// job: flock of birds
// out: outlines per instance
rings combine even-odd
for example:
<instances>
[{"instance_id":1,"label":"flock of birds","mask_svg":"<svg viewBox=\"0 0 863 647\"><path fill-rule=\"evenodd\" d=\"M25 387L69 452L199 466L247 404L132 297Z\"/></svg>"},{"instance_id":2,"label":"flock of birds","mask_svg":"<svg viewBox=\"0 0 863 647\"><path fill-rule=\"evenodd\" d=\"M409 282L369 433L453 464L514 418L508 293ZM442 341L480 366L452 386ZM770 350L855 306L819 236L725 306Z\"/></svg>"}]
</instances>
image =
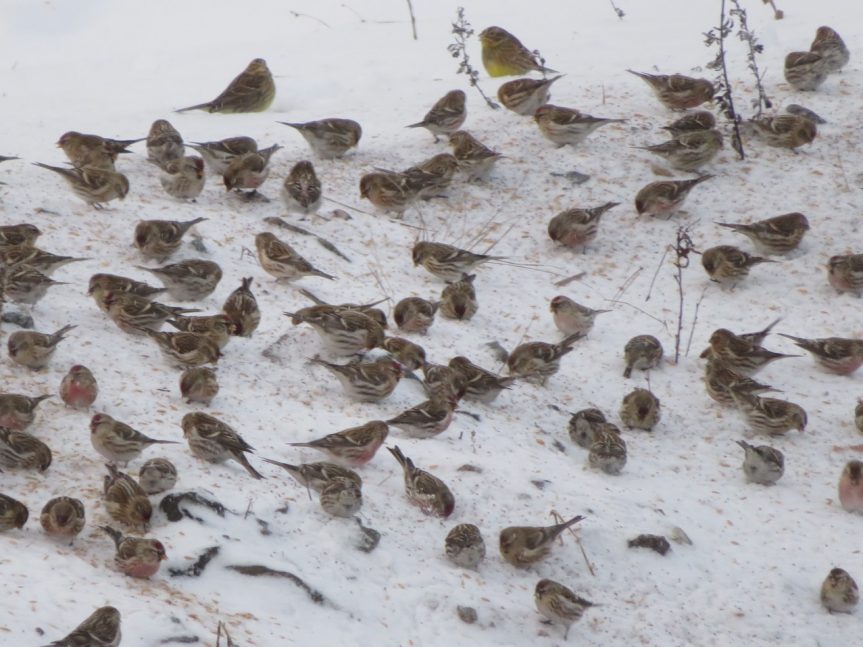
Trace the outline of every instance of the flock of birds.
<instances>
[{"instance_id":1,"label":"flock of birds","mask_svg":"<svg viewBox=\"0 0 863 647\"><path fill-rule=\"evenodd\" d=\"M379 402L390 395L402 378L417 380L429 399L393 418L372 421L294 446L318 449L328 460L295 465L264 458L319 495L322 510L337 517L352 517L362 506L362 479L355 469L369 463L395 426L407 437L432 438L448 429L461 399L488 404L523 379L545 385L601 313L560 294L549 303L554 322L565 338L558 342L527 342L502 355L510 374L503 377L460 355L441 365L428 361L423 347L408 338L387 335L387 315L374 304L328 304L302 289L313 304L287 314L294 325L309 324L320 336L327 356L352 358L345 364L314 357L311 361L337 378L347 395L360 402ZM102 273L91 276L88 294L122 332L152 338L171 365L181 366L180 393L188 402L208 406L220 390L214 365L233 336L252 337L262 317L249 278L244 278L216 315L195 315L197 309L166 305L155 300L163 295L180 302L197 302L213 293L223 276L215 261L195 259L155 267L138 267L162 281L161 288L124 276ZM90 421L92 447L108 461L103 494L106 513L134 535L101 525L116 547L116 567L132 578L154 576L167 554L160 540L146 536L153 510L149 497L172 489L177 481L176 467L163 456L145 461L136 479L121 471L151 445L177 442L153 438L100 411ZM359 194L381 210L401 216L414 202L441 196L460 173L468 181L483 179L501 156L461 129L466 117L465 92L455 89L440 99L416 126L448 139L453 149L400 172L382 169L361 176ZM189 144L167 120L155 121L146 140L147 158L159 169L161 185L172 198L194 200L203 190L206 172L222 177L226 188L257 196L278 145L262 148L249 136ZM718 328L704 353L706 390L713 400L740 410L752 431L772 438L807 425L806 411L795 403L759 395L772 389L750 377L768 363L788 357L761 345L776 322L759 332L740 334ZM556 145L577 145L599 127L624 120L597 117L548 103L550 87L559 79L508 31L491 26L480 34L483 64L492 77L541 72L543 79L522 78L502 84L497 95L503 105L519 115L533 116L541 133ZM440 242L418 241L412 249L412 261L446 283L438 302L411 296L396 302L392 312L395 327L410 335L426 335L436 316L468 321L478 309L473 272L482 264L507 261ZM632 72L646 81L664 106L684 114L667 127L671 140L645 149L666 159L673 169L694 173L712 160L724 143L712 112L695 109L714 98L715 88L708 80ZM136 140L117 140L69 131L57 142L72 163L68 168L37 164L61 176L78 197L97 208L129 193L129 180L114 165ZM726 244L702 251L702 265L712 280L730 288L745 278L752 266L795 251L810 226L804 214L791 213L752 223L720 223L750 238L764 258ZM30 223L0 226L0 283L4 302L34 306L56 282L50 275L61 266L84 259L56 255L35 246L41 230ZM53 461L50 447L27 431L47 395L0 394L0 467L45 471ZM264 478L246 456L254 450L231 425L198 410L185 415L180 423L191 454L213 464L235 459L254 479ZM596 408L573 413L568 429L573 442L587 449L589 463L607 474L617 474L626 466L627 450L621 430ZM813 90L849 61L848 49L834 30L821 26L809 52L788 54L785 77L798 90ZM231 113L267 110L275 95L275 85L264 59L255 59L216 99L184 109ZM499 549L504 561L525 569L546 557L560 534L583 519L581 515L548 527L512 526L500 531ZM403 469L406 497L426 514L446 518L454 511L455 499L445 482L417 466L397 445L387 448ZM323 119L305 123L285 123L303 136L318 159L339 158L359 144L361 125L350 119ZM261 232L254 239L261 268L282 283L312 276L333 280L273 233ZM133 240L143 259L164 263L178 250L190 229L207 218L185 221L143 220L135 228ZM598 207L566 209L548 222L548 236L559 245L580 250L597 238L601 215L618 205L611 201ZM748 125L772 146L794 149L815 139L817 115L800 108L793 113L758 119ZM807 339L783 335L805 350L827 371L847 376L863 365L863 340L839 338ZM542 578L534 588L538 612L568 629L593 604L560 582ZM51 334L21 330L8 335L9 360L32 371L47 367L57 346L75 326L70 324ZM668 216L680 209L690 190L712 176L700 175L692 179L655 181L638 192L634 203L640 216ZM314 214L322 202L322 185L310 160L296 163L281 186L287 211ZM79 499L63 496L47 501L40 513L41 528L52 536L71 541L85 526L85 505ZM120 645L120 612L103 606L55 646ZM464 522L451 529L444 542L446 556L459 567L476 569L487 553L479 527ZM741 442L745 478L758 484L771 485L784 475L784 456L778 448ZM648 389L637 388L624 397L618 416L625 426L650 431L661 418L660 400ZM97 379L87 367L75 364L58 387L66 406L89 411L98 397ZM829 611L851 612L859 600L857 585L847 572L835 567L824 581L820 599ZM663 359L663 345L652 335L638 335L625 344L625 375L657 367ZM863 254L831 257L828 280L836 290L860 293L863 288ZM839 502L850 512L863 513L863 462L849 461L839 481ZM25 504L0 493L0 532L22 528L30 515ZM863 403L855 411L857 428L863 433ZM177 331L161 331L166 322ZM186 155L187 146L201 155Z\"/></svg>"}]
</instances>

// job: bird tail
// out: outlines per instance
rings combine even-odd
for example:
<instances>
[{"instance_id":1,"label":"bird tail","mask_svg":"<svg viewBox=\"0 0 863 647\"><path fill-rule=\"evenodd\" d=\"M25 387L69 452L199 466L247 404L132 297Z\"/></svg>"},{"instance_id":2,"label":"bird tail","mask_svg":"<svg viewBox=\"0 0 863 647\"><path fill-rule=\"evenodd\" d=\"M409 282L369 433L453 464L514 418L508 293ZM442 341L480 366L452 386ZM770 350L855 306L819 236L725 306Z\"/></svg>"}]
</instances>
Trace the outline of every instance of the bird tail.
<instances>
[{"instance_id":1,"label":"bird tail","mask_svg":"<svg viewBox=\"0 0 863 647\"><path fill-rule=\"evenodd\" d=\"M115 529L110 526L104 525L106 526L98 526L101 530L110 536L114 542L116 547L118 547L122 540L123 536L121 532Z\"/></svg>"},{"instance_id":2,"label":"bird tail","mask_svg":"<svg viewBox=\"0 0 863 647\"><path fill-rule=\"evenodd\" d=\"M180 113L193 110L206 110L210 111L212 106L212 102L206 102L204 103L198 104L191 106L175 110L175 113Z\"/></svg>"}]
</instances>

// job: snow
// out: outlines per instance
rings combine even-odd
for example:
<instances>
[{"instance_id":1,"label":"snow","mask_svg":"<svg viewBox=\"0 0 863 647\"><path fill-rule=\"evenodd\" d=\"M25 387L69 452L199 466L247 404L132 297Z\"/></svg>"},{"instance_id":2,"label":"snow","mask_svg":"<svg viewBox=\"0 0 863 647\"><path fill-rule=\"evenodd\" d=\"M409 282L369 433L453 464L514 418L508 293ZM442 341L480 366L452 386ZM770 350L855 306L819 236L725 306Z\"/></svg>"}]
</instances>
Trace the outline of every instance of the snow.
<instances>
[{"instance_id":1,"label":"snow","mask_svg":"<svg viewBox=\"0 0 863 647\"><path fill-rule=\"evenodd\" d=\"M412 41L406 2L296 2L35 2L7 0L0 29L2 153L25 159L0 165L2 224L30 221L44 231L38 246L56 253L92 257L55 273L61 282L32 310L38 331L77 324L46 370L37 374L0 360L0 390L27 394L54 393L72 363L90 366L102 389L95 407L154 437L182 440L179 421L192 407L179 400L178 374L149 339L125 335L84 295L90 274L109 271L152 282L130 240L137 220L209 218L195 228L226 275L216 292L196 306L215 313L243 276L252 276L264 319L254 338L231 340L219 365L220 395L206 411L230 423L264 456L295 463L323 459L318 452L287 446L374 419L387 419L425 398L415 383L405 382L382 404L353 404L328 373L305 363L320 347L316 333L281 316L308 303L293 287L277 283L246 253L258 231L271 230L339 281L310 278L297 283L331 302L438 296L443 284L412 264L409 249L424 225L428 238L543 265L540 272L500 264L481 267L476 281L480 310L469 323L437 319L427 337L415 338L439 364L460 353L488 368L500 367L484 342L558 341L547 303L560 292L595 308L611 308L545 387L520 382L491 405L463 404L481 420L459 415L446 433L429 440L406 439L394 428L386 441L447 482L457 498L455 513L445 521L425 517L405 499L400 468L384 449L363 469L363 522L383 535L369 555L354 548L360 533L354 521L329 517L285 472L251 457L268 479L254 482L237 463L209 466L192 457L184 443L150 449L128 469L134 475L148 457L166 455L181 471L177 490L203 490L238 514L172 523L157 512L150 535L165 543L169 560L151 581L134 580L114 571L112 542L95 527L110 521L100 500L104 464L87 439L89 414L64 409L58 397L42 404L32 431L54 449L54 463L45 474L4 471L0 490L28 504L31 521L2 537L3 604L0 613L0 644L41 645L66 634L97 607L111 603L123 613L123 646L153 646L172 636L193 635L212 646L220 619L240 645L563 645L563 627L543 625L533 603L533 587L543 576L558 580L598 604L570 631L569 645L851 645L860 633L860 614L830 615L819 605L818 588L832 566L841 566L863 583L859 517L845 513L834 499L839 472L853 453L833 449L860 443L852 418L861 378L826 375L808 356L776 362L757 376L808 410L807 432L768 441L786 454L786 474L774 488L747 484L741 472L742 417L707 398L697 356L715 327L751 332L782 316L777 330L805 337L863 336L859 299L835 293L826 282L826 261L833 254L860 253L859 54L863 49L860 8L845 0L780 0L784 21L759 2L745 3L765 51L759 61L776 108L800 102L828 119L812 146L797 155L746 140L747 160L739 163L727 147L707 169L717 177L692 190L684 214L668 220L637 220L632 201L640 187L654 179L650 154L629 148L664 140L660 127L674 118L626 68L712 77L702 34L718 22L718 2L616 2L627 14L619 21L607 1L461 2L476 32L493 23L509 29L566 76L553 86L553 103L630 121L602 128L577 149L551 147L528 117L488 109L446 52L457 3L414 1L420 40ZM596 405L614 422L624 393L647 382L643 373L621 379L623 345L635 334L654 334L673 355L678 295L666 247L684 222L699 249L726 242L750 250L748 241L712 223L756 220L792 211L804 212L812 225L798 253L780 263L760 266L733 292L710 287L697 257L684 273L686 342L696 302L705 290L688 355L651 373L649 386L662 402L663 419L652 434L624 430L630 461L616 478L589 469L586 453L567 438L567 412ZM133 186L126 200L99 212L78 201L59 178L26 162L64 163L54 141L68 129L122 138L143 136L156 118L168 118L189 142L243 134L282 145L263 191L273 202L244 202L211 178L196 204L181 204L165 196L140 144L118 164ZM359 176L375 167L401 169L447 149L422 129L405 130L447 91L460 86L468 93L468 131L505 156L485 184L457 185L449 197L409 210L403 223L376 214L358 195ZM364 127L359 149L342 160L314 162L328 198L323 215L345 203L353 219L292 221L334 242L353 262L345 262L307 238L275 230L262 219L284 215L277 189L293 163L311 154L300 135L275 121L302 121L333 116L355 118ZM835 26L852 51L851 65L812 95L793 92L781 77L785 53L807 48L820 24ZM255 56L267 59L279 91L270 111L248 115L173 114L173 109L212 98ZM588 517L576 527L593 575L569 532L544 563L518 572L499 558L496 536L505 525L550 525L552 512ZM583 254L557 248L546 236L546 222L563 208L598 205L611 199L623 204L605 215L597 241ZM42 505L57 494L85 501L89 523L72 547L49 541L37 524ZM465 522L481 527L489 554L477 572L462 571L445 560L442 543L451 526ZM225 566L257 563L297 574L327 598L320 606L287 580L243 577ZM748 116L753 89L741 45L734 40L729 57L740 111ZM625 546L640 533L669 534L682 528L694 545L673 544L667 557ZM213 544L222 550L200 578L169 578L168 567L185 568ZM580 187L548 174L578 169L592 178ZM476 607L479 621L470 627L456 618L456 605ZM794 354L791 342L771 335L766 347ZM481 86L491 96L504 80L482 75ZM186 243L170 262L200 256ZM585 276L561 289L552 282L580 272ZM477 38L470 40L471 61L481 70Z\"/></svg>"}]
</instances>

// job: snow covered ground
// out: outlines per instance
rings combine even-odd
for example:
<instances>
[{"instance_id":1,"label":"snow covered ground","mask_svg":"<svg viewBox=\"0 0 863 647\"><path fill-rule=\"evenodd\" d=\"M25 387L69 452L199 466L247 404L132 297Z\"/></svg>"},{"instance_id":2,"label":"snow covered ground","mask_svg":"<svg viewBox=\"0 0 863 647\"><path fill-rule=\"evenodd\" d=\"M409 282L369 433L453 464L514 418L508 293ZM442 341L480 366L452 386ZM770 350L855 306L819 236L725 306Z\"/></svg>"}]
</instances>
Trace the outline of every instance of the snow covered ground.
<instances>
[{"instance_id":1,"label":"snow covered ground","mask_svg":"<svg viewBox=\"0 0 863 647\"><path fill-rule=\"evenodd\" d=\"M32 515L25 528L2 535L0 645L38 645L65 635L96 607L111 603L122 611L124 646L150 646L180 635L214 646L217 621L224 620L239 645L563 645L563 627L543 625L533 603L533 587L543 576L560 581L597 604L570 632L569 645L851 645L860 635L860 615L830 615L819 605L818 588L831 567L842 566L863 583L862 519L841 510L835 484L850 452L835 449L861 442L852 422L862 374L840 378L817 369L809 355L773 364L758 375L809 412L808 430L771 441L786 454L786 475L774 488L747 484L741 472L743 419L709 399L702 389L700 352L715 327L751 332L782 316L777 330L806 337L863 336L859 299L830 289L825 266L830 255L861 252L860 93L863 10L853 2L780 0L784 21L756 0L744 4L765 50L759 61L777 109L800 102L828 119L813 144L797 155L746 140L747 160L739 163L727 147L707 169L717 176L691 192L686 214L667 220L637 220L632 198L654 176L650 154L630 148L664 140L660 127L674 118L626 68L712 77L702 34L718 22L719 2L619 0L622 21L605 0L462 1L476 32L493 23L509 29L566 76L554 85L553 103L628 121L601 129L579 148L552 148L529 118L487 108L446 51L457 3L414 0L420 40L411 37L406 3L395 0L211 2L5 1L0 29L0 117L5 124L0 153L24 158L0 167L0 222L34 222L44 233L38 245L55 253L91 257L54 274L61 282L32 311L39 331L77 324L46 370L37 374L0 360L0 391L53 394L72 363L90 366L102 389L95 407L152 436L182 440L180 418L194 407L179 400L178 375L148 339L124 335L85 295L88 276L101 270L146 279L131 234L138 219L208 217L196 230L226 275L216 292L196 307L215 313L243 276L252 276L264 319L253 339L233 339L218 367L222 391L207 411L233 425L261 455L295 463L323 457L289 445L371 420L391 417L425 398L416 384L405 382L382 404L352 404L326 372L304 361L320 349L317 334L281 315L308 304L292 287L276 283L247 253L257 232L273 230L339 281L309 278L298 283L331 302L437 296L444 285L411 263L410 250L422 223L429 238L542 265L543 272L490 264L478 271L479 313L468 323L437 319L428 336L416 339L436 363L462 353L487 368L498 367L486 341L559 340L547 304L559 292L595 308L610 308L544 388L520 382L491 406L464 404L480 421L462 415L437 439L411 440L392 430L388 441L448 483L456 498L456 512L446 521L426 517L406 501L399 466L384 449L363 470L363 522L383 535L371 554L356 549L360 531L354 521L331 518L284 471L251 458L268 479L255 482L235 463L210 467L190 456L185 443L147 450L144 458L165 455L180 468L179 490L202 489L238 514L172 523L157 512L150 535L165 543L169 560L151 581L133 580L114 571L112 542L95 527L109 521L100 497L104 463L89 444L88 414L64 409L58 397L43 404L31 431L53 448L55 461L47 472L0 474L0 491L26 502ZM805 212L813 228L794 257L761 267L732 292L710 286L697 258L685 273L687 341L695 303L706 288L688 355L651 373L650 387L662 402L663 419L653 434L624 430L630 461L617 478L593 471L567 435L568 412L595 405L615 422L622 395L647 382L642 372L623 380L622 346L635 334L655 334L673 354L678 294L669 258L661 259L680 222L688 224L696 246L750 243L713 222L747 222L793 211ZM122 138L143 136L155 118L168 118L189 142L243 134L282 145L263 191L272 202L243 202L212 178L196 204L181 204L165 196L140 143L118 166L132 182L127 199L99 212L79 202L59 178L26 162L64 163L54 141L68 129ZM421 129L404 130L454 87L468 92L468 131L506 156L485 184L457 185L447 199L424 203L397 223L359 200L358 177L374 167L403 168L448 149ZM315 162L327 196L346 204L353 220L293 221L333 241L353 262L343 261L309 239L274 230L262 219L285 214L277 190L292 164L311 155L300 135L275 121L302 121L333 116L354 118L364 126L360 147L343 160ZM785 53L807 48L819 24L836 27L852 51L851 64L813 94L794 93L781 78ZM212 98L255 56L267 59L279 89L272 109L252 115L172 114L174 109ZM497 554L497 533L508 525L548 525L552 513L588 516L576 528L593 573L568 532L547 561L517 572ZM598 240L583 255L555 247L546 235L546 222L561 209L622 202L605 217ZM38 526L39 509L58 494L84 499L89 525L71 547L49 541ZM476 573L447 562L442 543L451 526L475 522L485 535L489 555ZM247 577L224 568L231 564L259 564L295 573L327 598L320 606L288 581ZM734 41L729 55L740 111L748 116L753 89L741 45ZM670 534L679 526L694 544L673 544L668 556L626 547L640 533ZM214 544L222 550L200 578L169 578ZM549 173L573 170L592 176L579 186ZM479 620L467 626L455 614L457 605L475 607ZM791 342L772 335L765 346L793 354ZM481 86L491 95L503 81L482 75ZM171 262L201 255L186 243ZM553 282L582 271L585 276L561 289ZM472 62L481 69L478 40L470 40Z\"/></svg>"}]
</instances>

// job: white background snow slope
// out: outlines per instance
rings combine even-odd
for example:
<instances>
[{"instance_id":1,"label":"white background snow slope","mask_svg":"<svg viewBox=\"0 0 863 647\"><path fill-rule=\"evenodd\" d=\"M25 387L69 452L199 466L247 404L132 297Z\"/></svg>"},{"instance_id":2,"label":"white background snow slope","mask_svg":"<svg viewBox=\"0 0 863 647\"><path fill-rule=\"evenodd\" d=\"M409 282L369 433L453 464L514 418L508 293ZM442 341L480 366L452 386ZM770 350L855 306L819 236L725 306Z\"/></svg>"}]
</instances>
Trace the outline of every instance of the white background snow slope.
<instances>
[{"instance_id":1,"label":"white background snow slope","mask_svg":"<svg viewBox=\"0 0 863 647\"><path fill-rule=\"evenodd\" d=\"M637 220L632 198L654 176L650 154L630 148L664 140L660 127L674 118L626 68L713 77L702 34L718 22L719 1L621 0L622 21L605 0L461 1L476 32L493 23L509 29L566 76L554 85L552 102L628 122L605 127L576 149L551 147L529 118L487 108L446 51L457 2L414 0L420 40L412 41L406 3L399 1L4 1L0 26L0 153L24 158L0 167L0 222L32 222L44 230L38 246L56 253L93 258L58 270L58 285L32 310L39 331L77 324L46 370L34 373L0 359L0 390L27 394L54 393L72 363L89 365L102 388L96 407L154 437L181 439L180 418L193 409L178 398L178 376L150 340L121 333L85 294L88 276L101 270L147 279L131 240L138 219L208 217L196 230L226 275L216 292L196 307L215 313L243 276L252 276L264 319L253 339L233 339L218 367L222 391L207 411L233 425L261 455L293 462L321 460L322 454L287 446L377 418L389 418L424 398L414 383L404 383L382 404L353 404L327 372L304 361L320 349L316 332L281 315L308 304L290 285L278 284L247 254L266 216L285 215L277 190L293 163L312 154L297 132L276 123L340 116L359 120L365 133L357 150L342 160L315 162L327 196L354 207L351 221L294 221L331 240L353 260L347 263L305 237L274 231L339 280L306 279L298 283L332 302L438 295L444 284L411 263L410 250L422 221L430 239L485 250L544 267L545 273L491 264L478 271L479 313L468 323L438 319L421 343L435 363L463 353L489 369L498 367L485 341L559 340L547 304L559 292L595 308L611 308L544 388L520 382L491 406L463 404L482 420L461 416L437 439L411 441L393 430L388 440L449 484L456 497L455 513L445 521L426 517L406 501L399 466L384 449L364 469L364 521L383 534L377 550L360 553L355 522L328 517L284 471L251 458L268 479L254 482L236 463L210 466L193 458L184 443L149 450L128 468L134 475L145 458L165 454L181 471L177 490L202 489L241 515L171 523L157 512L151 534L166 545L169 560L149 582L124 577L113 569L113 545L95 526L109 521L100 498L104 463L88 442L88 413L65 410L57 397L44 403L31 430L55 451L47 473L0 473L0 489L30 506L30 522L0 539L0 645L40 645L65 635L96 607L111 603L123 612L123 646L152 646L171 636L192 635L213 646L217 621L225 620L239 645L563 645L563 627L543 625L533 603L533 587L542 576L561 581L597 604L570 632L569 645L852 645L861 638L861 615L829 615L818 603L819 586L831 567L842 566L863 583L862 518L844 512L836 500L837 477L860 439L852 419L863 373L841 378L819 370L808 355L775 363L758 375L809 412L808 430L770 441L786 454L786 476L773 488L745 483L741 469L744 420L710 400L702 388L700 353L713 328L753 331L782 316L777 330L806 337L863 336L861 300L828 287L825 263L832 254L861 253L860 106L863 8L847 0L778 0L784 20L756 0L744 2L765 50L759 61L776 108L800 102L828 119L813 144L797 155L746 140L747 160L740 163L728 148L706 169L717 176L691 192L684 214L668 220ZM677 292L670 260L661 258L679 223L687 223L699 249L726 242L752 250L747 240L713 224L756 220L792 211L804 212L813 226L796 255L759 268L733 292L711 287L697 257L685 274L687 337L695 303L706 287L688 355L651 373L651 389L662 401L663 419L652 434L624 430L630 461L618 478L593 471L566 433L567 412L595 405L615 421L622 396L647 378L621 378L623 344L634 334L654 333L673 354ZM143 136L156 118L168 118L189 142L242 134L282 145L263 193L275 199L268 204L239 200L212 177L196 204L181 204L165 196L140 144L118 164L132 184L127 199L99 212L75 199L61 179L28 163L64 163L56 138L69 129L122 138ZM465 128L505 156L486 183L454 186L448 200L432 200L395 222L359 200L358 177L376 167L401 169L447 149L422 129L408 130L445 91L466 90L469 114ZM528 571L513 570L497 553L497 534L505 525L549 525L552 512L588 515L576 529L596 574L590 574L575 539L567 533L548 559ZM850 65L814 93L795 93L781 78L785 53L807 48L821 23L838 29L853 53ZM172 114L180 107L213 98L254 57L266 58L279 90L271 110L247 115ZM623 203L605 216L597 241L583 254L555 247L545 234L548 220L562 209L611 201ZM42 504L57 494L83 498L89 525L71 547L48 541L37 523ZM443 540L450 527L475 522L485 535L489 555L476 573L457 569L444 558ZM298 574L330 601L318 606L288 581L246 578L224 567L255 562ZM749 116L753 86L740 42L733 41L729 57L740 112ZM694 545L675 545L666 557L626 546L639 533L668 534L678 525ZM223 549L200 578L170 578L167 567L184 567L212 544ZM580 187L550 174L578 169L592 178ZM479 621L470 627L456 617L456 605L476 607ZM765 344L774 351L796 352L790 341L772 335ZM491 95L504 80L482 74L481 85ZM200 256L187 243L170 261ZM553 281L580 272L585 276L561 289ZM471 61L481 69L477 38L470 40ZM254 517L267 520L273 533L263 536ZM650 301L645 302L652 276L661 263ZM458 471L467 462L482 472Z\"/></svg>"}]
</instances>

